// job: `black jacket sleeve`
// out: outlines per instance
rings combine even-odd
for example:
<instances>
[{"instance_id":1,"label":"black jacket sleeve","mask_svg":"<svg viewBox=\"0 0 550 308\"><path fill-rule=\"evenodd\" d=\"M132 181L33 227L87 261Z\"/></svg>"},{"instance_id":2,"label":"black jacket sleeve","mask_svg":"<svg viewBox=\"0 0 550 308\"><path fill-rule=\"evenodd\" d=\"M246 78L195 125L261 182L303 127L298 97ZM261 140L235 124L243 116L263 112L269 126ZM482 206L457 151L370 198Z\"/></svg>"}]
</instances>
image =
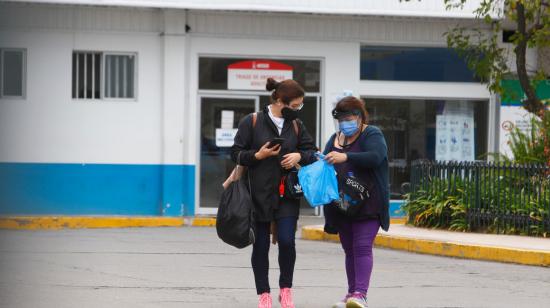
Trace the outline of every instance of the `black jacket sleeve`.
<instances>
[{"instance_id":1,"label":"black jacket sleeve","mask_svg":"<svg viewBox=\"0 0 550 308\"><path fill-rule=\"evenodd\" d=\"M381 131L377 129L371 132L366 136L360 140L361 144L361 148L364 152L347 153L348 161L354 165L358 167L365 168L374 168L379 166L387 157L387 146L383 135Z\"/></svg>"},{"instance_id":2,"label":"black jacket sleeve","mask_svg":"<svg viewBox=\"0 0 550 308\"><path fill-rule=\"evenodd\" d=\"M301 165L307 165L312 163L316 161L315 153L319 150L316 147L313 139L307 130L305 126L301 121L297 120L299 127L299 132L297 150L301 155L301 159L299 163Z\"/></svg>"},{"instance_id":3,"label":"black jacket sleeve","mask_svg":"<svg viewBox=\"0 0 550 308\"><path fill-rule=\"evenodd\" d=\"M244 166L251 166L255 165L258 161L254 156L257 151L258 150L252 149L253 132L252 119L252 113L241 120L239 124L237 133L234 139L234 144L231 148L231 159L236 163L238 163L238 159L240 159L240 164Z\"/></svg>"}]
</instances>

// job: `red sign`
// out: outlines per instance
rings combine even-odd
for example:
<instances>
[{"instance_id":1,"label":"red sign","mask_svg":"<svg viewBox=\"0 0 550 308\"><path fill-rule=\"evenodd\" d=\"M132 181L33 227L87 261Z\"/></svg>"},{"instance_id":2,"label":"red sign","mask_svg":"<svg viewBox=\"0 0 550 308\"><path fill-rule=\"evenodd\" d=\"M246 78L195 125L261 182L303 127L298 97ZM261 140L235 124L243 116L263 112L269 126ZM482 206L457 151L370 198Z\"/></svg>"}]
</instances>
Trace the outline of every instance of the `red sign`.
<instances>
[{"instance_id":1,"label":"red sign","mask_svg":"<svg viewBox=\"0 0 550 308\"><path fill-rule=\"evenodd\" d=\"M269 77L279 81L288 79L292 79L293 70L292 66L279 62L268 60L249 60L233 63L228 66L228 89L247 90L265 90L266 81Z\"/></svg>"}]
</instances>

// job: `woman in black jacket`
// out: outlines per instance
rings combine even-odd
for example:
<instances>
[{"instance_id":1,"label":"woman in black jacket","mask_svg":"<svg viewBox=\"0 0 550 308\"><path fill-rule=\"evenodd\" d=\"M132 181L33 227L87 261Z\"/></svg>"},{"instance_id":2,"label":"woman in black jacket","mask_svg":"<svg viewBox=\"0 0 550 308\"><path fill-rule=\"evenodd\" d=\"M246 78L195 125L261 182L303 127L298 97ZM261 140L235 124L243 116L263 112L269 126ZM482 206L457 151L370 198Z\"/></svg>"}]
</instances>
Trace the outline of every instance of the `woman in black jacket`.
<instances>
[{"instance_id":1,"label":"woman in black jacket","mask_svg":"<svg viewBox=\"0 0 550 308\"><path fill-rule=\"evenodd\" d=\"M303 106L304 90L295 80L285 80L279 83L269 77L266 87L267 91L273 91L270 98L272 102L263 111L246 116L240 123L231 152L232 160L248 167L251 186L251 194L254 205L256 228L256 240L253 246L252 263L259 302L259 308L270 308L272 302L268 277L269 261L268 254L270 245L269 236L272 222L276 222L276 233L279 250L280 277L279 281L280 291L279 300L283 308L294 308L290 289L292 285L294 268L296 258L295 237L300 201L289 197L281 180L291 170L295 169L297 164L306 165L316 160L314 154L317 150L311 137L303 124L298 118L298 112ZM280 145L269 144L276 138L284 139Z\"/></svg>"}]
</instances>

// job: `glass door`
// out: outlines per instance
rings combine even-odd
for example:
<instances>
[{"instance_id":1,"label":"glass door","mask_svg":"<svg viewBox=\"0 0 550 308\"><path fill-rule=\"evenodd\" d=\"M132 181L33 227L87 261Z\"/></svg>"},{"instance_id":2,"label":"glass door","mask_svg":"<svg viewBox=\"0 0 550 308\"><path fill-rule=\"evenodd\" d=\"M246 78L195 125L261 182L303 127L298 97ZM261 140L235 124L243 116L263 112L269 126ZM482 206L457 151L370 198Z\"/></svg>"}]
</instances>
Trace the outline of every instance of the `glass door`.
<instances>
[{"instance_id":1,"label":"glass door","mask_svg":"<svg viewBox=\"0 0 550 308\"><path fill-rule=\"evenodd\" d=\"M215 214L217 209L221 194L223 190L222 184L235 166L230 157L230 148L233 144L233 140L236 133L239 121L248 114L254 112L258 109L258 100L257 96L247 97L200 96L201 118L200 141L200 172L199 176L200 180L200 194L198 214Z\"/></svg>"},{"instance_id":2,"label":"glass door","mask_svg":"<svg viewBox=\"0 0 550 308\"><path fill-rule=\"evenodd\" d=\"M200 96L201 120L200 137L201 141L199 169L199 206L196 214L216 214L219 201L223 189L221 185L229 175L235 165L230 159L230 148L233 144L233 140L240 120L248 114L259 110L269 104L269 96L258 96L206 95ZM318 97L314 96L304 98L304 107L300 113L300 117L318 147L320 134L320 114ZM302 198L301 207L301 215L319 215L320 213L308 205L306 200Z\"/></svg>"}]
</instances>

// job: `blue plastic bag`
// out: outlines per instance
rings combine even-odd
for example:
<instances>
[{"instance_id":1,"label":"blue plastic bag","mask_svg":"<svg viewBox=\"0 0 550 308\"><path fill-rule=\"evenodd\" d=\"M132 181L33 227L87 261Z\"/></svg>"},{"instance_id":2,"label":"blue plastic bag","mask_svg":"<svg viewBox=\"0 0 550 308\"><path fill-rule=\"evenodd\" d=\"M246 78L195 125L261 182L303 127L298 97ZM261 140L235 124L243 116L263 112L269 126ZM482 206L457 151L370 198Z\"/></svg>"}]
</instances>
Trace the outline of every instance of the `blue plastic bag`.
<instances>
[{"instance_id":1,"label":"blue plastic bag","mask_svg":"<svg viewBox=\"0 0 550 308\"><path fill-rule=\"evenodd\" d=\"M335 169L333 165L329 164L323 159L325 155L319 154L318 155L321 159L314 163L301 168L298 173L298 178L306 199L312 207L315 207L325 205L339 199L338 186Z\"/></svg>"}]
</instances>

